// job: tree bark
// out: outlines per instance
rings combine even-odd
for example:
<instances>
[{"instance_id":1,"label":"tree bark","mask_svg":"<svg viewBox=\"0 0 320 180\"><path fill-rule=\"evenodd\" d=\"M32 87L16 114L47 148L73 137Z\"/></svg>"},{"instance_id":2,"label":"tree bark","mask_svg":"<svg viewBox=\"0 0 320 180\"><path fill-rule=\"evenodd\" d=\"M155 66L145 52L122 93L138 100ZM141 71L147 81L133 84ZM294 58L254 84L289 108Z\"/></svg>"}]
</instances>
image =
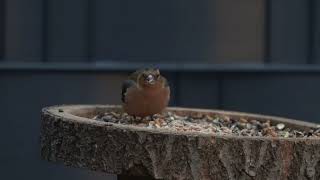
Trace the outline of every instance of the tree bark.
<instances>
[{"instance_id":1,"label":"tree bark","mask_svg":"<svg viewBox=\"0 0 320 180\"><path fill-rule=\"evenodd\" d=\"M122 175L118 175L117 178L119 180L153 180L155 179L151 177L141 176L132 176Z\"/></svg>"},{"instance_id":2,"label":"tree bark","mask_svg":"<svg viewBox=\"0 0 320 180\"><path fill-rule=\"evenodd\" d=\"M290 179L313 180L320 179L320 140L313 138L302 139L284 138L254 137L225 136L209 135L197 133L150 129L118 124L110 124L79 117L74 115L83 115L90 116L97 111L115 107L103 106L99 107L91 106L63 106L47 108L42 111L41 142L41 155L43 159L56 162L61 162L68 166L76 167L120 175L120 179L125 179L127 175L148 176L157 179L227 179L231 180L246 179L261 179L279 180ZM267 118L273 121L289 123L293 126L304 128L309 128L315 124L279 118L240 113L231 113L234 116L242 117L243 116L256 118L257 120ZM225 113L230 115L230 112L212 111L189 109L177 109L171 108L175 111L211 113Z\"/></svg>"}]
</instances>

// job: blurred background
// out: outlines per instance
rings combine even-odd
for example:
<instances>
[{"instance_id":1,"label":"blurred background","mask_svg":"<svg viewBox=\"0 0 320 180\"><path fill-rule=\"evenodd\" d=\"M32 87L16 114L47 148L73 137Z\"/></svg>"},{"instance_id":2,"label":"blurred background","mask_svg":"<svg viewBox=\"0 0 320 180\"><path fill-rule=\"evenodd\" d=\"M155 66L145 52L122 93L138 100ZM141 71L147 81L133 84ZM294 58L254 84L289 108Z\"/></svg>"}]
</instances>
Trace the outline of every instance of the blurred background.
<instances>
[{"instance_id":1,"label":"blurred background","mask_svg":"<svg viewBox=\"0 0 320 180\"><path fill-rule=\"evenodd\" d=\"M232 110L275 115L315 122L320 122L320 48L320 1L312 0L204 0L200 1L184 0L163 0L159 1L137 0L0 0L0 117L2 124L0 128L0 165L1 179L32 179L61 180L74 179L85 180L116 179L117 176L64 167L59 164L50 163L40 160L39 143L40 111L42 107L59 104L119 104L121 83L129 73L138 68L151 66L160 68L165 76L169 79L172 90L171 106L180 106Z\"/></svg>"}]
</instances>

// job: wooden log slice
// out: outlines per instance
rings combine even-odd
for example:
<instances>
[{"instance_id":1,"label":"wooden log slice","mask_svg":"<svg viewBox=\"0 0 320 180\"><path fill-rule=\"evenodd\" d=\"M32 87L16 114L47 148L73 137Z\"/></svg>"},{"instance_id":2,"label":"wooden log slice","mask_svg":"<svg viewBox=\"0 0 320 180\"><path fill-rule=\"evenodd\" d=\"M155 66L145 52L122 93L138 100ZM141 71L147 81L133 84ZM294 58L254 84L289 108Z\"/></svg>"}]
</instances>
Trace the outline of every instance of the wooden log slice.
<instances>
[{"instance_id":1,"label":"wooden log slice","mask_svg":"<svg viewBox=\"0 0 320 180\"><path fill-rule=\"evenodd\" d=\"M187 131L179 132L168 129L155 129L122 124L110 123L93 120L92 117L99 113L112 110L118 111L120 106L105 105L66 105L44 108L42 112L41 139L41 155L44 160L63 163L67 166L82 168L114 174L125 175L150 176L156 179L228 179L232 180L245 179L277 179L281 180L288 179L320 179L320 138L292 138L270 137L254 137L208 134ZM197 109L177 108L168 108L168 111L183 114L197 113L226 115L236 119L243 118L253 118L260 121L270 120L274 123L283 123L290 127L307 130L316 126L315 124L294 120L276 117L236 112Z\"/></svg>"}]
</instances>

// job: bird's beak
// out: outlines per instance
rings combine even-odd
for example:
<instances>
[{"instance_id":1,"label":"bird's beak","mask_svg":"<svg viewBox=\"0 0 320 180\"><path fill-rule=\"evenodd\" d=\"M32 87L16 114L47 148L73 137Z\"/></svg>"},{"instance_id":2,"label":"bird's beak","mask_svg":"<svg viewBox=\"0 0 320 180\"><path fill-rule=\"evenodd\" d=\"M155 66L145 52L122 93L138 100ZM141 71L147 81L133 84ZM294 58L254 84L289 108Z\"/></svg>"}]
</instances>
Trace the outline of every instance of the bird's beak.
<instances>
[{"instance_id":1,"label":"bird's beak","mask_svg":"<svg viewBox=\"0 0 320 180\"><path fill-rule=\"evenodd\" d=\"M148 75L146 79L147 83L152 84L154 84L155 83L155 79L153 75Z\"/></svg>"}]
</instances>

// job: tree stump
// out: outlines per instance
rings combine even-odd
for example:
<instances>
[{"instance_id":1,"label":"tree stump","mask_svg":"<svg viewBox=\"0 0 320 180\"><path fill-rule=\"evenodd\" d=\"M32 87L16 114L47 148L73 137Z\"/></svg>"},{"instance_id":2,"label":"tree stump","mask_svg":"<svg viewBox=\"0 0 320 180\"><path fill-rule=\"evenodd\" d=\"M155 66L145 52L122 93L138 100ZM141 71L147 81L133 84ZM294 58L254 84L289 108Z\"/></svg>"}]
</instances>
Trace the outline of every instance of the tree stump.
<instances>
[{"instance_id":1,"label":"tree stump","mask_svg":"<svg viewBox=\"0 0 320 180\"><path fill-rule=\"evenodd\" d=\"M66 105L46 108L42 109L41 142L41 155L44 160L62 163L69 166L120 175L124 177L133 176L147 176L157 179L228 179L232 180L245 179L290 179L313 180L320 179L320 138L295 138L261 137L225 136L210 134L205 134L194 132L179 132L162 129L151 129L135 126L102 122L91 119L94 115L111 109L119 110L119 106L81 105ZM199 112L205 114L222 114L238 119L242 117L253 118L257 120L269 120L284 123L288 126L306 130L316 126L315 124L282 118L236 112L180 108L168 108L168 111L183 113Z\"/></svg>"}]
</instances>

